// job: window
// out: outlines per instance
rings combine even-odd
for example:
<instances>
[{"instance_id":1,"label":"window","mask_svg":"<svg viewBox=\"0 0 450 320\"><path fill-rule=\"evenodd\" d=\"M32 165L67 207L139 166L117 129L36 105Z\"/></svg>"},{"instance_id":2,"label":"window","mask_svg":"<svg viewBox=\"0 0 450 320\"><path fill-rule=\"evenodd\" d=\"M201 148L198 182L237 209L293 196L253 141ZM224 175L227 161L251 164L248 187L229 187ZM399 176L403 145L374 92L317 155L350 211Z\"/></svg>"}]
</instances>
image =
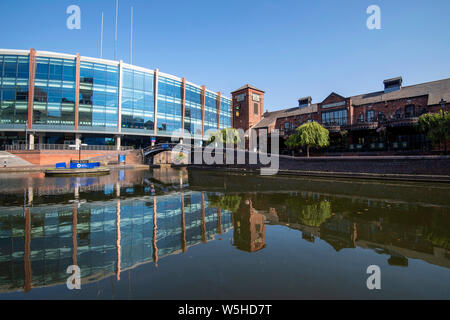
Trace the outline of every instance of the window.
<instances>
[{"instance_id":1,"label":"window","mask_svg":"<svg viewBox=\"0 0 450 320\"><path fill-rule=\"evenodd\" d=\"M259 104L258 103L254 103L254 114L259 114Z\"/></svg>"},{"instance_id":2,"label":"window","mask_svg":"<svg viewBox=\"0 0 450 320\"><path fill-rule=\"evenodd\" d=\"M385 120L385 116L382 112L378 112L378 121L384 121Z\"/></svg>"},{"instance_id":3,"label":"window","mask_svg":"<svg viewBox=\"0 0 450 320\"><path fill-rule=\"evenodd\" d=\"M365 114L361 113L358 118L357 121L358 122L364 122L364 115Z\"/></svg>"},{"instance_id":4,"label":"window","mask_svg":"<svg viewBox=\"0 0 450 320\"><path fill-rule=\"evenodd\" d=\"M145 73L140 71L128 69L123 69L123 76L122 103L122 128L129 129L150 130L150 131L154 130L154 97L153 93L154 81L153 82L154 77L152 73ZM107 105L115 106L116 100L114 95L110 95L106 97L107 101Z\"/></svg>"},{"instance_id":5,"label":"window","mask_svg":"<svg viewBox=\"0 0 450 320\"><path fill-rule=\"evenodd\" d=\"M369 110L368 112L367 110L367 122L373 122L375 119L375 114L373 110Z\"/></svg>"},{"instance_id":6,"label":"window","mask_svg":"<svg viewBox=\"0 0 450 320\"><path fill-rule=\"evenodd\" d=\"M333 125L342 125L347 124L347 110L345 109L339 109L341 110L337 110L322 112L322 124Z\"/></svg>"},{"instance_id":7,"label":"window","mask_svg":"<svg viewBox=\"0 0 450 320\"><path fill-rule=\"evenodd\" d=\"M161 76L160 76L158 80L158 115L157 113L158 121L158 132L172 132L182 127L181 120L182 122L182 102L181 97L182 89L182 85L181 81Z\"/></svg>"},{"instance_id":8,"label":"window","mask_svg":"<svg viewBox=\"0 0 450 320\"><path fill-rule=\"evenodd\" d=\"M202 105L201 107L202 101L202 90L198 87L187 84L186 87L185 119L185 130L189 131L191 134L200 135L202 134L202 126L201 113Z\"/></svg>"},{"instance_id":9,"label":"window","mask_svg":"<svg viewBox=\"0 0 450 320\"><path fill-rule=\"evenodd\" d=\"M415 110L415 106L413 105L409 105L405 107L405 116L406 118L410 118L414 117L415 112L414 112Z\"/></svg>"},{"instance_id":10,"label":"window","mask_svg":"<svg viewBox=\"0 0 450 320\"><path fill-rule=\"evenodd\" d=\"M284 128L285 130L289 130L290 128L290 123L289 122L285 122L284 124Z\"/></svg>"},{"instance_id":11,"label":"window","mask_svg":"<svg viewBox=\"0 0 450 320\"><path fill-rule=\"evenodd\" d=\"M113 66L102 64L81 61L80 66L80 89L79 126L100 128L113 127L118 127L118 66ZM125 98L125 103L128 101Z\"/></svg>"},{"instance_id":12,"label":"window","mask_svg":"<svg viewBox=\"0 0 450 320\"><path fill-rule=\"evenodd\" d=\"M246 94L244 93L245 94L240 94L236 96L236 100L237 102L241 102L245 100Z\"/></svg>"}]
</instances>

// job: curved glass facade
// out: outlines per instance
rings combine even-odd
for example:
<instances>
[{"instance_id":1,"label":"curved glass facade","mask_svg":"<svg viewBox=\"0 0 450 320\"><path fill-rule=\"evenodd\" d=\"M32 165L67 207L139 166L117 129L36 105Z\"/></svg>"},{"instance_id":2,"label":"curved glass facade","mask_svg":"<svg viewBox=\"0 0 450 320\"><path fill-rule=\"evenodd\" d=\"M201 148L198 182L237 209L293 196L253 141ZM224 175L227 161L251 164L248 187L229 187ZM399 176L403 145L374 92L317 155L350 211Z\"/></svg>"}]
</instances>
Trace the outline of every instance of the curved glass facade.
<instances>
[{"instance_id":1,"label":"curved glass facade","mask_svg":"<svg viewBox=\"0 0 450 320\"><path fill-rule=\"evenodd\" d=\"M151 70L133 66L120 62L46 52L38 52L18 50L0 50L0 129L25 130L27 123L29 130L37 132L87 133L156 136L169 136L175 131L183 128L198 138L202 138L202 134L211 129L215 130L232 127L230 108L231 100L176 77ZM34 70L33 95L29 94L29 70ZM32 97L32 113L28 112L28 100Z\"/></svg>"}]
</instances>

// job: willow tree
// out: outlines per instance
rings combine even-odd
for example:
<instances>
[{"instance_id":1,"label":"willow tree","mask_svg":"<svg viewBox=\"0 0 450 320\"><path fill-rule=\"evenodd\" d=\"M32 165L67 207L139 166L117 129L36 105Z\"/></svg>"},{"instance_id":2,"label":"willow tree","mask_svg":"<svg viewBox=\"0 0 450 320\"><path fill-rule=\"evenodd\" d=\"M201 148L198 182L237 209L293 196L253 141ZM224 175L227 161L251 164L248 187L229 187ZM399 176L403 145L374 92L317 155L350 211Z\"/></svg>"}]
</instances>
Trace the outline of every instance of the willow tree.
<instances>
[{"instance_id":1,"label":"willow tree","mask_svg":"<svg viewBox=\"0 0 450 320\"><path fill-rule=\"evenodd\" d=\"M447 142L450 137L450 113L447 111L443 112L441 109L440 113L430 113L424 114L419 117L418 124L419 130L426 134L427 137L430 142L435 145L443 143L445 149L445 153L447 153Z\"/></svg>"},{"instance_id":2,"label":"willow tree","mask_svg":"<svg viewBox=\"0 0 450 320\"><path fill-rule=\"evenodd\" d=\"M290 148L294 149L301 146L306 146L307 152L307 157L309 157L309 151L310 147L325 147L329 145L329 131L317 122L310 122L304 124L296 129L296 131L294 134L290 135L285 144Z\"/></svg>"}]
</instances>

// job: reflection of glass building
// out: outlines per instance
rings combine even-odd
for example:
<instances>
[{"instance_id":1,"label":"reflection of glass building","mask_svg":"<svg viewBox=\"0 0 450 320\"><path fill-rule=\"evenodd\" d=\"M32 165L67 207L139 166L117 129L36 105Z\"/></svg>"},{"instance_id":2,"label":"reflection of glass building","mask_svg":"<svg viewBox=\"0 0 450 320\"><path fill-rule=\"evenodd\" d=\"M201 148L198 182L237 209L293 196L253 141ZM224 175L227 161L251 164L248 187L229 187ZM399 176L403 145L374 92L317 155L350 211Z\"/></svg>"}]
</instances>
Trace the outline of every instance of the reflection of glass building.
<instances>
[{"instance_id":1,"label":"reflection of glass building","mask_svg":"<svg viewBox=\"0 0 450 320\"><path fill-rule=\"evenodd\" d=\"M89 144L102 144L115 138L117 143L130 141L137 138L156 137L170 137L174 131L184 129L199 139L205 138L205 134L208 129L221 129L231 127L231 100L217 93L174 76L120 62L72 55L31 50L0 50L0 130L5 144L24 142L26 130L29 135L30 143L49 143L62 144L66 141L76 141L83 139Z\"/></svg>"},{"instance_id":2,"label":"reflection of glass building","mask_svg":"<svg viewBox=\"0 0 450 320\"><path fill-rule=\"evenodd\" d=\"M215 235L230 230L232 226L231 212L210 207L207 194L200 192L187 192L160 196L123 200L119 199L103 202L57 206L41 206L26 209L25 214L21 208L0 217L0 291L27 290L36 287L65 283L68 277L66 270L68 266L75 264L80 266L82 281L94 281L112 275L120 279L120 272L144 263L151 262L157 264L159 260L166 256L186 251L188 247L213 239Z\"/></svg>"}]
</instances>

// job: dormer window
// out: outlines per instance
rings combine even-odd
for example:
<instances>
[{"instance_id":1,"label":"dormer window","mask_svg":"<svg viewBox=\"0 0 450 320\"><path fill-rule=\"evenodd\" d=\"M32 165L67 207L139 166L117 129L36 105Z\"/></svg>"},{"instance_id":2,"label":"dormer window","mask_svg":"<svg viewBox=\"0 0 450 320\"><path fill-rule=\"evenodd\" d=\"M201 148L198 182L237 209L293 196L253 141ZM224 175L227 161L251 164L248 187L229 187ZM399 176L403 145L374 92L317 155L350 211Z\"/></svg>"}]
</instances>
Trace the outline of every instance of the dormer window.
<instances>
[{"instance_id":1,"label":"dormer window","mask_svg":"<svg viewBox=\"0 0 450 320\"><path fill-rule=\"evenodd\" d=\"M308 97L301 98L298 100L299 104L299 108L307 107L310 106L312 99L310 96Z\"/></svg>"},{"instance_id":2,"label":"dormer window","mask_svg":"<svg viewBox=\"0 0 450 320\"><path fill-rule=\"evenodd\" d=\"M396 78L395 78L384 80L384 92L386 93L396 91L401 89L402 83L402 77L398 77Z\"/></svg>"}]
</instances>

